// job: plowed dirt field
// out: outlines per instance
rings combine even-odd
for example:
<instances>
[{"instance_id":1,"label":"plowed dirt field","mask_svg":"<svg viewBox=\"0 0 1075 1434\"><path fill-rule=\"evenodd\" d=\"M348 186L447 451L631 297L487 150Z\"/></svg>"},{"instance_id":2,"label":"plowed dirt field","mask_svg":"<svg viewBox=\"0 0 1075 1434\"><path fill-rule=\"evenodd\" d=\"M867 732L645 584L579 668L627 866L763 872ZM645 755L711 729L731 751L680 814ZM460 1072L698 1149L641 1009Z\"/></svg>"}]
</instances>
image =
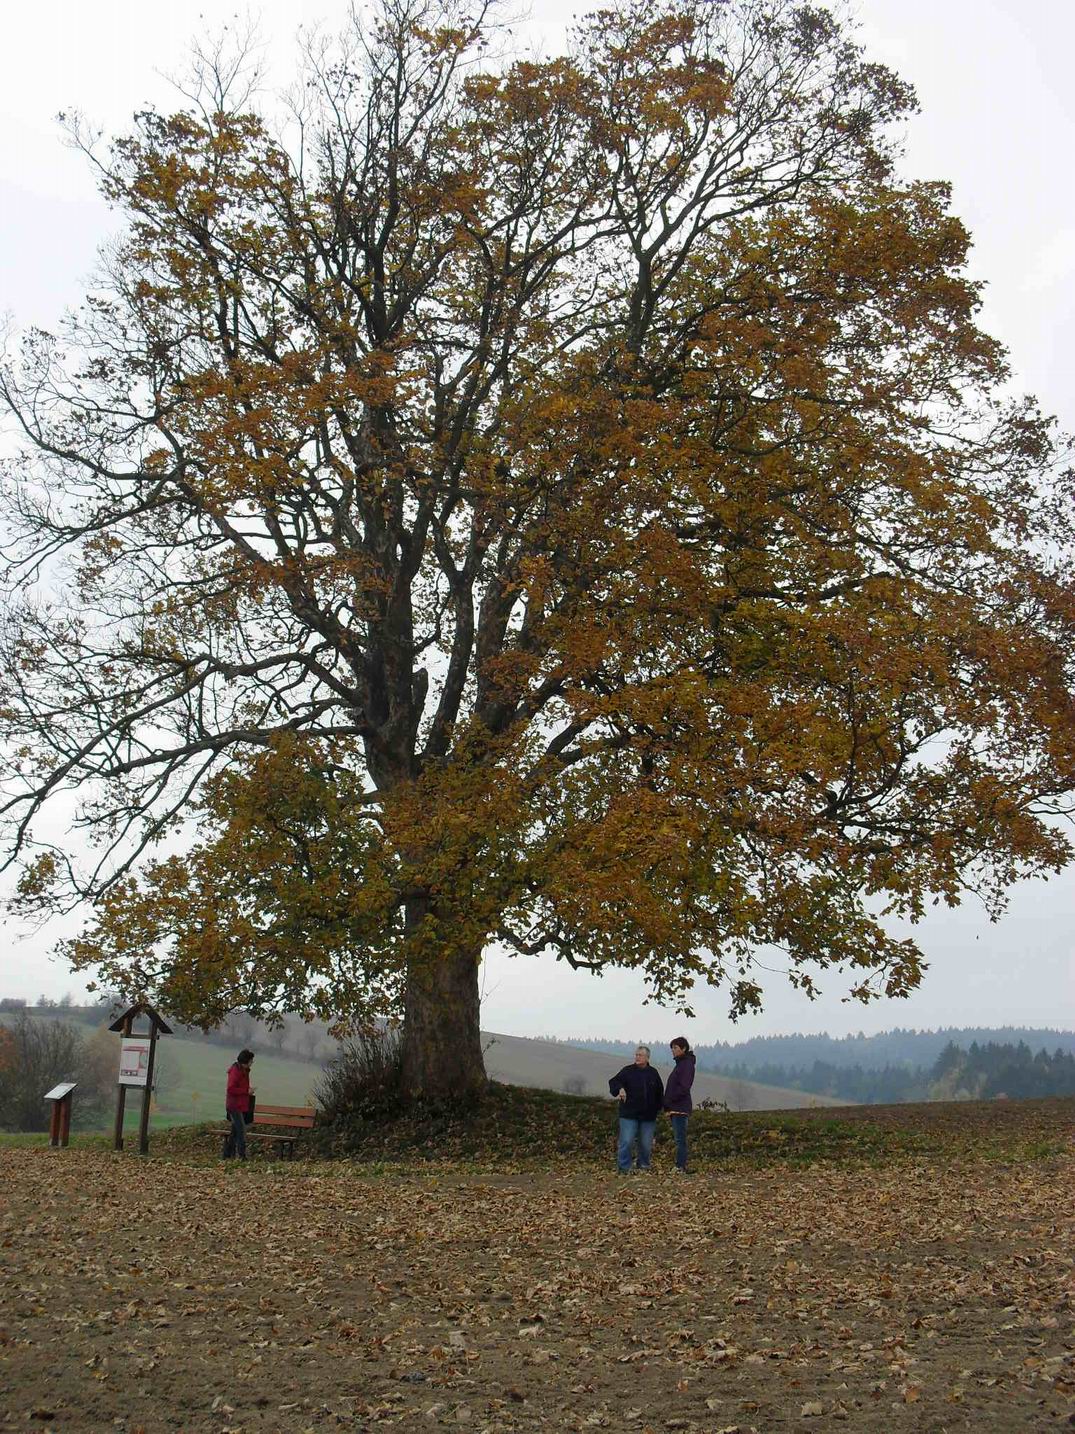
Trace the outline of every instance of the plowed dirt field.
<instances>
[{"instance_id":1,"label":"plowed dirt field","mask_svg":"<svg viewBox=\"0 0 1075 1434\"><path fill-rule=\"evenodd\" d=\"M878 1163L711 1167L686 1180L668 1172L627 1178L558 1160L557 1168L369 1167L340 1163L216 1165L202 1158L17 1147L0 1151L0 1428L71 1430L291 1431L341 1429L736 1431L1022 1431L1068 1427L1075 1416L1072 1271L1075 1156L1055 1153L1016 1160L905 1156ZM1069 1116L1055 1103L1058 1134Z\"/></svg>"}]
</instances>

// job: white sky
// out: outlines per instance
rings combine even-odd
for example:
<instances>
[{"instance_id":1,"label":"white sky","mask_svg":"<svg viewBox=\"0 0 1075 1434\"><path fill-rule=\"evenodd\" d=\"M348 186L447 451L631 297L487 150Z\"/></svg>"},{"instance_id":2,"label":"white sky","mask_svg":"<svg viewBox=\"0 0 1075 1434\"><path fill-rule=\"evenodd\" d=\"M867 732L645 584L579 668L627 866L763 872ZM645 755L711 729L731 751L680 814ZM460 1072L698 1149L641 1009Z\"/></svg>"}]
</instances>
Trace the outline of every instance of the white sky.
<instances>
[{"instance_id":1,"label":"white sky","mask_svg":"<svg viewBox=\"0 0 1075 1434\"><path fill-rule=\"evenodd\" d=\"M1075 189L1068 181L1075 140L1070 64L1075 42L1075 6L1068 0L853 0L868 48L917 87L923 110L908 133L907 170L918 177L951 179L957 210L974 235L973 272L989 281L985 326L1008 345L1020 386L1032 390L1068 431L1075 430L1070 337L1075 330ZM0 63L0 309L18 326L52 327L65 306L74 303L112 222L84 161L64 147L55 115L76 108L108 132L121 131L143 103L173 104L165 75L181 71L190 40L236 18L236 7L195 0L148 5L142 0L7 0ZM1008 916L992 926L974 906L931 916L916 932L931 964L921 991L909 1000L863 1007L842 1003L836 974L825 983L832 992L812 1005L773 976L765 1015L731 1026L720 993L699 993L694 1022L643 1005L643 983L628 972L596 979L542 962L490 958L485 968L484 1026L520 1035L669 1036L683 1029L695 1043L789 1030L870 1031L902 1026L1030 1024L1069 1027L1075 1024L1075 870L1049 883L1028 883L1014 892ZM20 935L9 922L0 938L0 995L34 996L83 989L48 953L56 931ZM240 11L258 19L272 73L287 80L293 35L299 23L337 25L346 12L345 0L264 0ZM566 19L588 6L545 0L518 29L541 43L556 47Z\"/></svg>"}]
</instances>

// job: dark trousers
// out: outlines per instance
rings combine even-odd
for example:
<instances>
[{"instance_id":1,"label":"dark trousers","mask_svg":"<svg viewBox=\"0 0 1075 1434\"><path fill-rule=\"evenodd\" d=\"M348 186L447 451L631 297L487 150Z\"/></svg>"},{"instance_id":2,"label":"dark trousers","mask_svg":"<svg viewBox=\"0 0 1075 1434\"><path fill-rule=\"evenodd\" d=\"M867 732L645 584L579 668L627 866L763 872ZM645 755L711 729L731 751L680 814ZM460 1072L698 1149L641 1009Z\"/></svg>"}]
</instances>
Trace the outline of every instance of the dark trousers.
<instances>
[{"instance_id":1,"label":"dark trousers","mask_svg":"<svg viewBox=\"0 0 1075 1434\"><path fill-rule=\"evenodd\" d=\"M234 1155L243 1160L247 1159L245 1131L246 1128L244 1114L238 1111L228 1111L227 1115L231 1128L225 1139L221 1158L228 1159Z\"/></svg>"},{"instance_id":2,"label":"dark trousers","mask_svg":"<svg viewBox=\"0 0 1075 1434\"><path fill-rule=\"evenodd\" d=\"M675 1162L677 1169L686 1170L687 1166L687 1127L689 1116L681 1114L671 1114L670 1121L675 1138L676 1147Z\"/></svg>"}]
</instances>

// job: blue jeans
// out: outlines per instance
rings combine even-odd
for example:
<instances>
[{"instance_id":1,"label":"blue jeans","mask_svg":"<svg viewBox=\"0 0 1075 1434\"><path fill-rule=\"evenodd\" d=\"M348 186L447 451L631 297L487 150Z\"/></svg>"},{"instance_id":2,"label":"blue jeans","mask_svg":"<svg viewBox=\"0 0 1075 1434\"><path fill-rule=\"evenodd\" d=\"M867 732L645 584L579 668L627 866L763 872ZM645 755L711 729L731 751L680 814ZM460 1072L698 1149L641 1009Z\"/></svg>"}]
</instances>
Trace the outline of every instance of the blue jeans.
<instances>
[{"instance_id":1,"label":"blue jeans","mask_svg":"<svg viewBox=\"0 0 1075 1434\"><path fill-rule=\"evenodd\" d=\"M632 1162L632 1147L637 1139L637 1158L638 1170L649 1170L656 1125L656 1121L627 1118L621 1116L619 1120L619 1142L617 1156L618 1169L623 1173L630 1170Z\"/></svg>"},{"instance_id":2,"label":"blue jeans","mask_svg":"<svg viewBox=\"0 0 1075 1434\"><path fill-rule=\"evenodd\" d=\"M676 1149L675 1158L676 1169L687 1170L687 1127L689 1116L682 1114L671 1114L670 1121L675 1138Z\"/></svg>"},{"instance_id":3,"label":"blue jeans","mask_svg":"<svg viewBox=\"0 0 1075 1434\"><path fill-rule=\"evenodd\" d=\"M223 1147L222 1158L227 1159L236 1154L241 1161L246 1159L245 1119L242 1112L228 1110L226 1114L231 1126Z\"/></svg>"}]
</instances>

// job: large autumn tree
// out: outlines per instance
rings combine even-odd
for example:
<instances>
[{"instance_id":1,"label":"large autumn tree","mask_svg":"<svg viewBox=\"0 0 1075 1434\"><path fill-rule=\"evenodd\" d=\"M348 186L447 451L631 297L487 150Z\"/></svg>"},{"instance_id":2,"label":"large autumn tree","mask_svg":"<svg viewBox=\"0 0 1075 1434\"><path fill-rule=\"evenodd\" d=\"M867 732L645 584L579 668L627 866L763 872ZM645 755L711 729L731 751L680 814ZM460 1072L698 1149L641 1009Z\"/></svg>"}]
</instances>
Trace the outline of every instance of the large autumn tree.
<instances>
[{"instance_id":1,"label":"large autumn tree","mask_svg":"<svg viewBox=\"0 0 1075 1434\"><path fill-rule=\"evenodd\" d=\"M1075 787L1071 487L1034 403L1007 398L1004 354L975 324L981 295L966 273L968 238L941 183L913 183L900 172L898 138L914 97L823 9L786 0L631 0L581 21L562 57L513 59L489 12L456 0L384 0L338 50L309 50L291 108L257 105L221 60L178 114L140 114L129 137L87 150L126 229L61 335L29 334L1 380L26 450L8 472L9 566L0 701L10 740L6 807L28 906L92 900L94 917L69 954L122 990L148 992L185 1020L215 1021L233 1007L357 1018L400 1009L407 1085L416 1096L480 1088L478 962L488 942L590 968L637 967L660 1000L684 1002L694 981L727 985L733 1013L757 1006L756 953L776 946L803 988L825 967L845 968L854 994L905 994L921 977L920 951L883 924L976 889L994 902L1017 875L1060 867L1069 851L1053 819ZM93 859L33 841L43 809L75 802Z\"/></svg>"}]
</instances>

